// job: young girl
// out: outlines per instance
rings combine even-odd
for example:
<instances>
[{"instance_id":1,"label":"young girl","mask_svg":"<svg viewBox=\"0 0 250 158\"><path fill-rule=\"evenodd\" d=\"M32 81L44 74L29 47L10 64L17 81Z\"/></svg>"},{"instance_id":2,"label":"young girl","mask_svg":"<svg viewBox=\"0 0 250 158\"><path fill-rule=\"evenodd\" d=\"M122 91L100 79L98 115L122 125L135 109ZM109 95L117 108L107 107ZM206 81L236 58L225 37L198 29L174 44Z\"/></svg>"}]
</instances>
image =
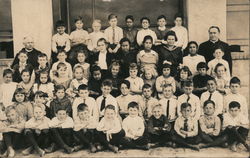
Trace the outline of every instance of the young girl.
<instances>
[{"instance_id":1,"label":"young girl","mask_svg":"<svg viewBox=\"0 0 250 158\"><path fill-rule=\"evenodd\" d=\"M19 88L23 88L26 94L27 99L31 100L29 101L33 100L33 98L34 94L32 90L33 88L33 82L31 80L31 74L29 70L28 69L24 69L23 71L22 69L21 75L22 81L16 86Z\"/></svg>"},{"instance_id":2,"label":"young girl","mask_svg":"<svg viewBox=\"0 0 250 158\"><path fill-rule=\"evenodd\" d=\"M59 85L60 84L64 86L66 90L68 88L71 80L66 72L67 72L67 67L65 63L59 63L57 66L56 76L55 76L53 81L52 81L55 85Z\"/></svg>"},{"instance_id":3,"label":"young girl","mask_svg":"<svg viewBox=\"0 0 250 158\"><path fill-rule=\"evenodd\" d=\"M73 67L80 66L84 69L84 78L89 79L90 75L90 64L86 62L86 60L88 57L88 52L85 50L77 50L77 59L78 63Z\"/></svg>"},{"instance_id":4,"label":"young girl","mask_svg":"<svg viewBox=\"0 0 250 158\"><path fill-rule=\"evenodd\" d=\"M45 93L41 91L37 91L34 95L34 101L32 103L33 107L38 104L42 104L46 106L45 107L46 117L51 118L50 115L50 107L49 109L50 104L49 99L47 93Z\"/></svg>"},{"instance_id":5,"label":"young girl","mask_svg":"<svg viewBox=\"0 0 250 158\"><path fill-rule=\"evenodd\" d=\"M164 65L163 63L162 70L162 75L158 77L157 76L156 83L156 90L158 94L158 96L160 99L163 98L162 92L163 88L164 85L167 84L171 84L173 88L173 92L177 91L176 90L176 86L175 79L170 75L171 73L172 67L171 63L165 63Z\"/></svg>"},{"instance_id":6,"label":"young girl","mask_svg":"<svg viewBox=\"0 0 250 158\"><path fill-rule=\"evenodd\" d=\"M153 44L153 39L152 37L148 35L149 36L145 36L142 42L143 46L144 46L144 50L141 50L137 55L137 63L140 68L141 72L144 72L144 70L147 66L148 67L153 69L155 74L157 74L156 67L157 69L158 61L158 53L151 49Z\"/></svg>"},{"instance_id":7,"label":"young girl","mask_svg":"<svg viewBox=\"0 0 250 158\"><path fill-rule=\"evenodd\" d=\"M41 72L40 72L39 76L39 80L38 82L34 84L33 91L35 94L38 91L43 91L41 92L47 93L47 94L51 100L53 97L54 85L51 81L50 83L49 73L47 71L43 71Z\"/></svg>"},{"instance_id":8,"label":"young girl","mask_svg":"<svg viewBox=\"0 0 250 158\"><path fill-rule=\"evenodd\" d=\"M70 86L70 87L73 91L73 93L77 94L78 89L79 85L83 84L87 84L88 82L89 81L85 78L84 77L84 70L82 66L78 65L79 66L75 66L73 70L74 75L74 79L71 81Z\"/></svg>"},{"instance_id":9,"label":"young girl","mask_svg":"<svg viewBox=\"0 0 250 158\"><path fill-rule=\"evenodd\" d=\"M152 95L155 96L155 91L156 93L155 86L155 85L157 74L153 73L155 72L152 68L148 68L144 70L144 74L143 72L141 79L142 78L144 82L144 86L145 84L149 84L152 88Z\"/></svg>"},{"instance_id":10,"label":"young girl","mask_svg":"<svg viewBox=\"0 0 250 158\"><path fill-rule=\"evenodd\" d=\"M100 96L102 92L101 91L102 77L101 68L99 66L95 65L94 65L91 70L91 72L92 76L88 82L89 92L90 97L93 97L95 99Z\"/></svg>"},{"instance_id":11,"label":"young girl","mask_svg":"<svg viewBox=\"0 0 250 158\"><path fill-rule=\"evenodd\" d=\"M224 65L220 63L218 63L215 67L215 73L216 77L215 77L217 84L217 90L223 95L225 95L229 93L229 85L230 77L229 79L226 75L227 70L228 71Z\"/></svg>"},{"instance_id":12,"label":"young girl","mask_svg":"<svg viewBox=\"0 0 250 158\"><path fill-rule=\"evenodd\" d=\"M184 67L180 67L180 69L175 79L176 81L176 89L175 96L179 96L183 94L184 92L183 86L185 81L190 80L191 80L191 76L192 76L191 72L187 66L182 66Z\"/></svg>"}]
</instances>

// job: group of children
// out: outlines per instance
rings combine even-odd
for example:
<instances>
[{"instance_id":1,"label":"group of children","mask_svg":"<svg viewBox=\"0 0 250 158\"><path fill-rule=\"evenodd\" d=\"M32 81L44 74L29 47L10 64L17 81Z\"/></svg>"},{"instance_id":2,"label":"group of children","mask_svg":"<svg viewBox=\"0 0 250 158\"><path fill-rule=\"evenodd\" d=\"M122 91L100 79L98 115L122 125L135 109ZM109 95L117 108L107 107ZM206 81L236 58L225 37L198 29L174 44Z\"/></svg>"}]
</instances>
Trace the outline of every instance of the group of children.
<instances>
[{"instance_id":1,"label":"group of children","mask_svg":"<svg viewBox=\"0 0 250 158\"><path fill-rule=\"evenodd\" d=\"M249 132L248 107L245 96L239 95L240 81L238 77L231 77L227 61L223 60L223 47L215 48L214 55L215 59L207 63L203 56L197 54L198 44L193 41L188 43L183 35L185 31L181 25L181 16L175 18L177 27L173 28L176 32L167 30L165 16L159 16L157 20L159 26L155 32L149 29L150 20L146 17L141 19L143 29L137 32L133 27L133 16L126 16L128 28L123 30L117 26L117 16L112 14L108 17L110 25L102 34L101 30L101 24L98 19L93 22L93 32L89 34L83 28L83 22L81 18L75 20L76 30L69 35L65 34L65 26L62 21L58 21L56 27L58 33L52 37L52 66L50 66L47 55L43 53L39 54L37 62L39 66L33 68L31 64L27 62L28 57L26 51L20 51L17 56L19 62L10 69L4 69L3 76L4 81L1 85L0 98L1 107L0 114L1 124L0 129L3 139L3 145L6 150L5 155L12 158L15 154L15 149L27 148L21 152L26 156L35 150L40 156L53 152L57 149L63 149L67 154L87 147L91 153L107 149L117 153L119 149L132 148L147 150L152 147L165 146L174 147L178 146L187 147L195 150L215 146L230 146L230 150L237 151L238 145L242 144L249 150L246 140ZM188 55L183 57L182 51L187 45Z\"/></svg>"}]
</instances>

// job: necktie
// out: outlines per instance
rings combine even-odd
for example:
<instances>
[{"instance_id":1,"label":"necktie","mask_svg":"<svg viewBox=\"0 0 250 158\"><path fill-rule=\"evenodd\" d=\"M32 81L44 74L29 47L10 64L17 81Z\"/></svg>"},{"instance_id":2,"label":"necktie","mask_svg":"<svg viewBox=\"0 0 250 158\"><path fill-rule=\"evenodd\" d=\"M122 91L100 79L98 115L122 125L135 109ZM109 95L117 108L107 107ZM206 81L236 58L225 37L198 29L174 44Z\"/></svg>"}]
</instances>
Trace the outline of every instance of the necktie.
<instances>
[{"instance_id":1,"label":"necktie","mask_svg":"<svg viewBox=\"0 0 250 158\"><path fill-rule=\"evenodd\" d=\"M85 104L86 100L87 99L83 99L83 103Z\"/></svg>"},{"instance_id":2,"label":"necktie","mask_svg":"<svg viewBox=\"0 0 250 158\"><path fill-rule=\"evenodd\" d=\"M188 103L190 99L190 96L188 94L187 103Z\"/></svg>"},{"instance_id":3,"label":"necktie","mask_svg":"<svg viewBox=\"0 0 250 158\"><path fill-rule=\"evenodd\" d=\"M105 107L106 101L106 97L103 97L103 99L101 103L101 107L100 111L102 111Z\"/></svg>"},{"instance_id":4,"label":"necktie","mask_svg":"<svg viewBox=\"0 0 250 158\"><path fill-rule=\"evenodd\" d=\"M188 119L185 119L184 122L184 130L183 128L184 131L188 131Z\"/></svg>"},{"instance_id":5,"label":"necktie","mask_svg":"<svg viewBox=\"0 0 250 158\"><path fill-rule=\"evenodd\" d=\"M115 42L115 28L112 28L113 32L112 37L112 41L114 45Z\"/></svg>"},{"instance_id":6,"label":"necktie","mask_svg":"<svg viewBox=\"0 0 250 158\"><path fill-rule=\"evenodd\" d=\"M147 117L148 115L148 111L147 113L148 108L148 104L149 100L147 97L145 100L145 104L144 115L143 113L144 117Z\"/></svg>"},{"instance_id":7,"label":"necktie","mask_svg":"<svg viewBox=\"0 0 250 158\"><path fill-rule=\"evenodd\" d=\"M208 99L209 100L211 100L212 94L211 92Z\"/></svg>"},{"instance_id":8,"label":"necktie","mask_svg":"<svg viewBox=\"0 0 250 158\"><path fill-rule=\"evenodd\" d=\"M167 109L166 114L167 118L169 118L169 108L170 104L169 106L170 100L168 100L167 103L167 107L166 111Z\"/></svg>"}]
</instances>

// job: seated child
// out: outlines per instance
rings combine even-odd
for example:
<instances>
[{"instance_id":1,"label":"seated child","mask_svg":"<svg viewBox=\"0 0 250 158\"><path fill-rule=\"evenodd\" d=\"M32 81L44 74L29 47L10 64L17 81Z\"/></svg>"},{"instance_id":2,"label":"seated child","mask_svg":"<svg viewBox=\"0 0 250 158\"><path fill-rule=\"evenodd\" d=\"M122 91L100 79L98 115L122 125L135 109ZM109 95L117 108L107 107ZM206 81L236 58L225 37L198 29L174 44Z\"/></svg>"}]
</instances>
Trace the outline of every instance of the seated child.
<instances>
[{"instance_id":1,"label":"seated child","mask_svg":"<svg viewBox=\"0 0 250 158\"><path fill-rule=\"evenodd\" d=\"M90 97L93 97L95 99L100 96L102 92L101 91L101 86L103 79L102 81L103 76L101 72L101 68L99 66L95 65L93 65L93 67L91 69L91 77L88 82L89 92Z\"/></svg>"},{"instance_id":2,"label":"seated child","mask_svg":"<svg viewBox=\"0 0 250 158\"><path fill-rule=\"evenodd\" d=\"M219 63L215 66L215 79L217 83L217 90L223 95L225 95L229 93L230 92L229 90L229 86L230 78L226 77L226 71L228 71L223 64Z\"/></svg>"},{"instance_id":3,"label":"seated child","mask_svg":"<svg viewBox=\"0 0 250 158\"><path fill-rule=\"evenodd\" d=\"M88 58L88 54L87 50L77 50L76 54L77 64L74 65L74 68L78 66L81 66L83 68L84 72L83 74L84 78L89 79L90 77L90 64L86 62L87 58Z\"/></svg>"},{"instance_id":4,"label":"seated child","mask_svg":"<svg viewBox=\"0 0 250 158\"><path fill-rule=\"evenodd\" d=\"M228 135L228 141L229 145L231 145L230 149L236 152L239 144L243 144L249 153L250 149L249 146L246 141L249 131L249 121L248 119L245 115L241 115L241 107L240 103L236 101L233 101L229 103L229 108L228 112L224 114L223 118L223 125L222 129L224 130L224 133Z\"/></svg>"},{"instance_id":5,"label":"seated child","mask_svg":"<svg viewBox=\"0 0 250 158\"><path fill-rule=\"evenodd\" d=\"M115 108L116 107L110 104L105 107L105 109L104 116L98 124L97 128L96 128L98 132L97 137L98 135L98 142L106 148L107 148L115 153L117 153L119 149L118 147L120 144L121 140L124 136L125 134L122 128L120 120L117 115Z\"/></svg>"}]
</instances>

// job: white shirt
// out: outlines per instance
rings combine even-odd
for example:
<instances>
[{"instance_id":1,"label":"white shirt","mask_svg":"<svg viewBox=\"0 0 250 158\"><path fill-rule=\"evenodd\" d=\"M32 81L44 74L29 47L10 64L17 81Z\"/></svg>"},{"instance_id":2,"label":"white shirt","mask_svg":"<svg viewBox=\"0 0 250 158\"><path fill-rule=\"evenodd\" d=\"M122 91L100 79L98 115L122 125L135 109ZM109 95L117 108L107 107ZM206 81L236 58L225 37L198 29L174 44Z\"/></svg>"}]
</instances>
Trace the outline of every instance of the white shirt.
<instances>
[{"instance_id":1,"label":"white shirt","mask_svg":"<svg viewBox=\"0 0 250 158\"><path fill-rule=\"evenodd\" d=\"M223 59L214 59L208 62L208 64L209 69L208 70L208 75L210 75L214 77L216 76L215 72L215 68L218 63L220 63L224 65L226 69L226 77L230 78L230 70L229 65L227 61Z\"/></svg>"},{"instance_id":2,"label":"white shirt","mask_svg":"<svg viewBox=\"0 0 250 158\"><path fill-rule=\"evenodd\" d=\"M143 79L137 76L138 77L134 78L129 77L125 79L128 80L130 83L130 87L131 91L141 91L144 84L144 83ZM130 93L133 94L133 92Z\"/></svg>"},{"instance_id":3,"label":"white shirt","mask_svg":"<svg viewBox=\"0 0 250 158\"><path fill-rule=\"evenodd\" d=\"M230 125L233 126L239 126L249 129L249 121L247 116L246 118L243 114L242 116L239 112L238 116L234 117L229 113L225 113L223 116L223 122L222 126L223 125L222 129L224 129L228 126Z\"/></svg>"},{"instance_id":4,"label":"white shirt","mask_svg":"<svg viewBox=\"0 0 250 158\"><path fill-rule=\"evenodd\" d=\"M57 71L57 67L59 63L62 63L59 61L55 62L52 66L52 67L50 71L50 78L52 82L55 77L54 73ZM67 68L66 73L68 74L68 78L71 79L72 79L73 75L72 68L71 64L65 61L66 62L62 62L63 63L65 64Z\"/></svg>"},{"instance_id":5,"label":"white shirt","mask_svg":"<svg viewBox=\"0 0 250 158\"><path fill-rule=\"evenodd\" d=\"M138 116L134 117L128 116L123 120L122 124L122 128L123 128L125 132L125 136L133 139L137 139L139 137L143 135L145 129L144 122L142 118ZM129 130L133 132L131 134L129 131Z\"/></svg>"},{"instance_id":6,"label":"white shirt","mask_svg":"<svg viewBox=\"0 0 250 158\"><path fill-rule=\"evenodd\" d=\"M88 45L88 48L91 52L92 50L97 48L97 41L101 38L105 38L106 40L105 34L103 32L99 31L100 32L93 32L89 34L90 41Z\"/></svg>"},{"instance_id":7,"label":"white shirt","mask_svg":"<svg viewBox=\"0 0 250 158\"><path fill-rule=\"evenodd\" d=\"M87 85L88 81L86 78L81 79L83 80L78 81L77 79L73 79L70 84L70 88L74 89L72 90L77 90L80 85L83 84Z\"/></svg>"},{"instance_id":8,"label":"white shirt","mask_svg":"<svg viewBox=\"0 0 250 158\"><path fill-rule=\"evenodd\" d=\"M111 44L118 44L119 42L123 37L123 31L120 27L116 26L114 29L115 33L114 32L115 37L114 35L114 42L113 39L113 29L111 26L107 28L107 30L106 28L104 32L106 39L107 37L107 41Z\"/></svg>"},{"instance_id":9,"label":"white shirt","mask_svg":"<svg viewBox=\"0 0 250 158\"><path fill-rule=\"evenodd\" d=\"M6 107L13 104L12 100L13 96L14 93L17 87L17 83L15 82L11 82L7 84L6 83L2 83L0 86L0 103L3 103L4 107Z\"/></svg>"},{"instance_id":10,"label":"white shirt","mask_svg":"<svg viewBox=\"0 0 250 158\"><path fill-rule=\"evenodd\" d=\"M188 67L191 72L193 76L197 74L198 72L196 68L198 64L198 63L202 62L206 62L204 56L200 55L196 54L198 55L191 56L189 53L189 55L184 57L183 60L183 65Z\"/></svg>"},{"instance_id":11,"label":"white shirt","mask_svg":"<svg viewBox=\"0 0 250 158\"><path fill-rule=\"evenodd\" d=\"M122 113L128 114L128 105L129 103L134 101L135 102L139 103L138 98L136 95L133 95L129 94L125 96L123 95L121 95L116 98L118 107L119 107L119 112Z\"/></svg>"},{"instance_id":12,"label":"white shirt","mask_svg":"<svg viewBox=\"0 0 250 158\"><path fill-rule=\"evenodd\" d=\"M74 126L74 122L72 118L68 116L67 117L66 119L61 121L57 119L59 118L55 117L49 122L49 127L52 128L58 128L58 126L62 128L73 128Z\"/></svg>"},{"instance_id":13,"label":"white shirt","mask_svg":"<svg viewBox=\"0 0 250 158\"><path fill-rule=\"evenodd\" d=\"M49 97L53 98L54 84L50 82L46 84L40 84L39 88L38 89L38 85L39 84L35 83L33 89L34 93L37 91L41 91L48 94Z\"/></svg>"},{"instance_id":14,"label":"white shirt","mask_svg":"<svg viewBox=\"0 0 250 158\"><path fill-rule=\"evenodd\" d=\"M41 129L39 130L45 129L49 129L49 125L50 119L44 116L45 117L41 120L37 120L33 117L25 123L25 128L36 129Z\"/></svg>"},{"instance_id":15,"label":"white shirt","mask_svg":"<svg viewBox=\"0 0 250 158\"><path fill-rule=\"evenodd\" d=\"M85 40L83 41L89 40L89 36L88 32L82 29L78 30L77 28L75 31L71 32L70 36L69 36L71 41L75 42L73 41L77 40Z\"/></svg>"},{"instance_id":16,"label":"white shirt","mask_svg":"<svg viewBox=\"0 0 250 158\"><path fill-rule=\"evenodd\" d=\"M171 76L166 78L162 75L158 77L157 77L155 85L156 87L157 93L158 91L158 96L160 99L163 98L162 89L165 84L171 84L173 88L173 92L177 91L176 90L176 83L175 79Z\"/></svg>"},{"instance_id":17,"label":"white shirt","mask_svg":"<svg viewBox=\"0 0 250 158\"><path fill-rule=\"evenodd\" d=\"M106 60L107 52L108 51L104 52L100 52L98 58L98 66L103 70L107 70L108 68Z\"/></svg>"},{"instance_id":18,"label":"white shirt","mask_svg":"<svg viewBox=\"0 0 250 158\"><path fill-rule=\"evenodd\" d=\"M185 27L181 26L176 26L170 29L175 32L178 40L177 41L175 44L176 46L181 47L183 48L181 49L185 49L187 47L188 41L188 36L187 29Z\"/></svg>"},{"instance_id":19,"label":"white shirt","mask_svg":"<svg viewBox=\"0 0 250 158\"><path fill-rule=\"evenodd\" d=\"M78 131L82 129L95 129L97 127L98 121L94 118L91 116L85 116L87 117L86 120L82 120L78 117L74 119L74 131Z\"/></svg>"},{"instance_id":20,"label":"white shirt","mask_svg":"<svg viewBox=\"0 0 250 158\"><path fill-rule=\"evenodd\" d=\"M115 117L114 120L107 120L104 116L98 124L97 129L96 127L97 131L106 131L110 133L119 133L117 132L121 131L122 127L121 126L121 121L117 118L119 117Z\"/></svg>"},{"instance_id":21,"label":"white shirt","mask_svg":"<svg viewBox=\"0 0 250 158\"><path fill-rule=\"evenodd\" d=\"M82 67L84 71L83 76L84 74L84 78L89 79L90 75L90 64L88 63L81 64L79 63L75 65L74 68L78 66L81 66Z\"/></svg>"},{"instance_id":22,"label":"white shirt","mask_svg":"<svg viewBox=\"0 0 250 158\"><path fill-rule=\"evenodd\" d=\"M178 104L177 99L176 99L172 97L168 99L166 98L162 98L159 102L160 106L161 105L163 109L163 115L167 116L167 105L169 99L169 109L168 120L172 121L171 122L175 120L177 117L177 108Z\"/></svg>"},{"instance_id":23,"label":"white shirt","mask_svg":"<svg viewBox=\"0 0 250 158\"><path fill-rule=\"evenodd\" d=\"M71 47L70 46L70 36L68 34L64 33L61 35L58 33L54 35L53 34L52 41L52 50L53 52L57 52L57 46L65 46L65 49L63 49L67 52L69 51Z\"/></svg>"},{"instance_id":24,"label":"white shirt","mask_svg":"<svg viewBox=\"0 0 250 158\"><path fill-rule=\"evenodd\" d=\"M118 108L116 99L111 95L109 94L110 95L106 96L105 107L110 104L114 106L115 108L116 114L118 114ZM96 99L96 103L99 111L99 117L104 116L104 112L105 110L104 108L101 112L101 104L104 97L103 96L102 94L101 96L100 96Z\"/></svg>"},{"instance_id":25,"label":"white shirt","mask_svg":"<svg viewBox=\"0 0 250 158\"><path fill-rule=\"evenodd\" d=\"M142 30L139 30L137 34L137 39L136 37L138 45L141 46L144 38L145 36L150 35L153 39L153 45L157 39L156 33L150 29L145 29L147 30L144 29L140 29Z\"/></svg>"}]
</instances>

